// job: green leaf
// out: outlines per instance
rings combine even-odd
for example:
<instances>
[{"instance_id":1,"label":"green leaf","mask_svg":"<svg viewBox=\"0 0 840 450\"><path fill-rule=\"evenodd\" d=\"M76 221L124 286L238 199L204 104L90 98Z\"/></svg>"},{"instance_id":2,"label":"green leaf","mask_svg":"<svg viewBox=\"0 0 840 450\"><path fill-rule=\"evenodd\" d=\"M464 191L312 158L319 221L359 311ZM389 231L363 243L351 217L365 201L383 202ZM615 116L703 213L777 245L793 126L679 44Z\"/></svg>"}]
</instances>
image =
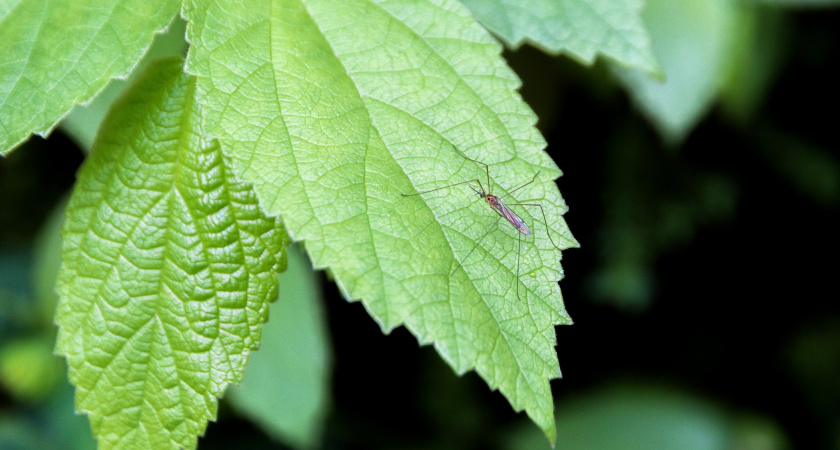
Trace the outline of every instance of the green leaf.
<instances>
[{"instance_id":1,"label":"green leaf","mask_svg":"<svg viewBox=\"0 0 840 450\"><path fill-rule=\"evenodd\" d=\"M0 92L0 155L7 153L33 133L45 136L75 104L87 101L103 88L111 78L126 76L152 42L153 34L165 28L178 12L180 2L176 0L99 0L51 2L43 0L19 0L4 3L0 10Z\"/></svg>"},{"instance_id":2,"label":"green leaf","mask_svg":"<svg viewBox=\"0 0 840 450\"><path fill-rule=\"evenodd\" d=\"M641 20L640 13L644 5L644 0L524 0L513 2L502 0L461 0L485 26L494 32L505 42L516 49L527 40L551 53L563 52L587 65L592 64L599 54L608 57L623 66L640 69L658 78L662 78L662 72L651 48L651 39Z\"/></svg>"},{"instance_id":3,"label":"green leaf","mask_svg":"<svg viewBox=\"0 0 840 450\"><path fill-rule=\"evenodd\" d=\"M217 402L227 384L240 382L249 351L259 346L261 322L266 319L268 303L277 296L276 270L284 265L284 233L275 220L262 215L251 188L234 180L216 142L202 137L194 107L195 80L183 74L181 59L168 59L153 65L112 109L89 159L83 165L66 213L63 260L57 287L61 297L55 322L60 326L56 352L68 357L70 381L76 386L76 410L88 414L100 448L195 448L197 437L216 414Z\"/></svg>"},{"instance_id":4,"label":"green leaf","mask_svg":"<svg viewBox=\"0 0 840 450\"><path fill-rule=\"evenodd\" d=\"M321 304L322 300L311 265L300 250L296 246L288 248L288 266L286 271L279 275L282 288L277 301L270 307L270 319L263 328L263 341L259 351L251 356L243 383L240 387L230 389L226 396L236 408L252 418L272 436L296 448L316 446L326 417L331 367L327 326Z\"/></svg>"},{"instance_id":5,"label":"green leaf","mask_svg":"<svg viewBox=\"0 0 840 450\"><path fill-rule=\"evenodd\" d=\"M403 324L424 344L431 344L459 374L474 368L490 387L501 391L517 411L524 409L553 442L555 435L549 380L559 376L554 325L570 323L558 286L560 252L552 245L539 208L513 207L535 231L518 249L517 232L505 222L491 231L498 217L466 184L417 197L402 196L456 182L487 177L483 167L459 155L458 150L489 166L491 193L504 196L506 189L537 178L504 201L528 200L543 206L553 240L563 249L576 244L561 216L567 209L553 181L561 173L543 150L545 142L534 126L536 118L515 91L521 83L499 56L501 48L459 3L443 0L318 0L265 2L260 8L233 1L206 2L194 0L185 3L190 49L187 69L198 76L198 94L211 133L220 138L240 177L253 183L264 208L281 214L294 240L304 240L315 268L329 268L348 300L360 300L386 333ZM489 231L474 253L470 250Z\"/></svg>"},{"instance_id":6,"label":"green leaf","mask_svg":"<svg viewBox=\"0 0 840 450\"><path fill-rule=\"evenodd\" d=\"M682 140L708 110L718 93L718 89L727 75L728 61L733 55L734 17L736 13L736 6L729 0L648 0L643 15L643 20L652 37L654 53L662 65L667 80L663 83L657 82L639 70L616 70L619 80L624 83L637 106L650 120L667 143L674 144Z\"/></svg>"}]
</instances>

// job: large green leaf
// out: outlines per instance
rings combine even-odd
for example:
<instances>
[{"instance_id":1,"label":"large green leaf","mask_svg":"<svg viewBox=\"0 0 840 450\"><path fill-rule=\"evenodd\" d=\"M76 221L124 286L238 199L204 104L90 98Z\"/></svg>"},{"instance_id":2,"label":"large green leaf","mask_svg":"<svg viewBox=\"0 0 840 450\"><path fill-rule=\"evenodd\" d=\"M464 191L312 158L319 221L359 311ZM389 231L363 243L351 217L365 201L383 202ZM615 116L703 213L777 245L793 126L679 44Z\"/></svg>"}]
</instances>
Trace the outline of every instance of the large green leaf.
<instances>
[{"instance_id":1,"label":"large green leaf","mask_svg":"<svg viewBox=\"0 0 840 450\"><path fill-rule=\"evenodd\" d=\"M187 69L198 77L198 94L211 134L220 138L239 175L253 183L262 204L272 213L280 213L293 238L304 241L315 268L329 267L348 300L361 300L385 332L403 324L424 344L431 344L459 374L474 368L492 388L501 390L516 410L525 410L553 442L555 435L549 380L559 376L554 325L570 323L556 280L562 277L559 254L549 237L563 248L576 245L561 215L567 210L553 181L561 173L543 150L545 142L534 126L536 118L516 92L520 82L499 56L501 48L460 4L446 0L303 0L262 2L259 6L231 1L190 0L185 4L190 50ZM535 231L518 248L517 232L505 222L493 230L497 217L466 184L413 197L402 195L477 178L487 184L484 167L461 156L458 150L489 166L491 189L497 196L536 177L536 181L504 199L509 203L527 199L544 207L546 220L536 207L514 207ZM469 252L488 231L475 252Z\"/></svg>"},{"instance_id":2,"label":"large green leaf","mask_svg":"<svg viewBox=\"0 0 840 450\"><path fill-rule=\"evenodd\" d=\"M644 0L461 0L476 16L486 26L515 49L527 40L550 52L563 52L587 64L592 64L598 55L603 55L625 66L640 69L660 78L662 74L651 47L651 39L641 20L640 12L644 5Z\"/></svg>"},{"instance_id":3,"label":"large green leaf","mask_svg":"<svg viewBox=\"0 0 840 450\"><path fill-rule=\"evenodd\" d=\"M228 383L240 382L249 352L259 346L261 322L267 318L268 303L277 296L276 271L285 264L283 249L286 236L274 219L262 215L251 188L234 180L216 142L202 137L194 107L195 80L182 73L182 59L169 59L153 65L110 112L91 155L82 168L65 214L63 262L58 281L60 300L55 322L60 326L56 351L68 357L70 381L76 386L76 409L88 414L100 448L194 448L209 419L214 419L218 400Z\"/></svg>"},{"instance_id":4,"label":"large green leaf","mask_svg":"<svg viewBox=\"0 0 840 450\"><path fill-rule=\"evenodd\" d=\"M111 78L126 76L152 42L153 34L165 28L177 14L180 4L179 0L17 0L0 4L0 104L0 154L6 153L33 133L46 135L75 104L87 101L103 88Z\"/></svg>"}]
</instances>

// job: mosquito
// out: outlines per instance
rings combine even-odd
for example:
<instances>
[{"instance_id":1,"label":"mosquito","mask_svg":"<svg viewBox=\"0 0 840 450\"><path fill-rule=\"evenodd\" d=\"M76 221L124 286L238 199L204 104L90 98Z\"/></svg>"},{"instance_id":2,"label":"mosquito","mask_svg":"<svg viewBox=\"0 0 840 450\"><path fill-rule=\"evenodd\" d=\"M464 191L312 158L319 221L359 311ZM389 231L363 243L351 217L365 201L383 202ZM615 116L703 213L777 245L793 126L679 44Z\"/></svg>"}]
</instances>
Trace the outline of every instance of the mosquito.
<instances>
[{"instance_id":1,"label":"mosquito","mask_svg":"<svg viewBox=\"0 0 840 450\"><path fill-rule=\"evenodd\" d=\"M490 193L492 187L489 176L489 165L468 157L456 149L461 156L468 160L485 167L487 186L487 191L479 179L472 179L412 194L402 194L403 197L411 197L457 186L470 183L476 183L480 189L476 189L473 185L469 186L479 197L483 199L498 216L493 225L475 243L473 247L459 263L452 273L453 276L477 247L481 241L495 229L503 218L518 231L517 280L519 280L520 261L522 236L530 236L531 231L527 223L508 207L501 197ZM537 207L541 210L546 228L546 232L553 246L558 250L562 250L553 240L550 234L546 216L542 205L538 203L510 203L511 206L518 206ZM506 194L510 195L524 187L533 184L539 174L535 174L531 180L515 188ZM516 286L517 299L521 301L519 290L519 281Z\"/></svg>"}]
</instances>

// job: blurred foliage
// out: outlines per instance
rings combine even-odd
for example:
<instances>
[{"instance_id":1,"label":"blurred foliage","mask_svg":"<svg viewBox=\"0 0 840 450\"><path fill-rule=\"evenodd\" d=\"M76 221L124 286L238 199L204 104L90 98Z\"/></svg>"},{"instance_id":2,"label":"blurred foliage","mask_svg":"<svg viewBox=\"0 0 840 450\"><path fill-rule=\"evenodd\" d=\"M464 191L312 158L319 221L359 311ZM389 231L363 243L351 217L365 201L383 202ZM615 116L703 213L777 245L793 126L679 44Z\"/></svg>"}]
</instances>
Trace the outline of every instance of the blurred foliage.
<instances>
[{"instance_id":1,"label":"blurred foliage","mask_svg":"<svg viewBox=\"0 0 840 450\"><path fill-rule=\"evenodd\" d=\"M748 125L765 99L766 92L777 75L781 65L788 56L788 43L791 24L788 17L783 10L774 8L749 7L738 3L733 11L734 25L731 29L732 36L729 50L728 71L724 73L721 81L720 94L721 111L733 122L743 126Z\"/></svg>"},{"instance_id":2,"label":"blurred foliage","mask_svg":"<svg viewBox=\"0 0 840 450\"><path fill-rule=\"evenodd\" d=\"M24 241L30 244L29 250L9 250L20 244L0 246L0 409L0 449L38 450L56 448L72 450L84 450L96 448L86 417L75 415L73 405L73 390L67 381L66 366L63 359L53 355L55 332L52 322L56 300L54 285L60 259L60 241L58 233L62 222L64 201L57 198L47 197L54 207L45 220L42 228L26 231L38 231L36 235ZM17 168L13 154L8 168L14 172ZM49 181L60 186L63 180L60 176ZM29 167L26 161L33 154L23 157L22 167Z\"/></svg>"},{"instance_id":3,"label":"blurred foliage","mask_svg":"<svg viewBox=\"0 0 840 450\"><path fill-rule=\"evenodd\" d=\"M554 157L566 174L558 181L571 208L568 216L583 249L566 254L563 292L576 326L558 331L569 344L557 350L565 378L553 383L557 404L558 448L689 448L783 449L840 447L840 304L836 301L833 258L840 250L838 206L840 199L840 148L832 112L840 96L832 63L840 57L840 16L836 10L787 9L776 6L836 6L836 1L754 0L732 4L695 0L680 5L651 0L643 15L669 83L686 86L687 98L668 98L655 113L636 89L665 92L670 86L633 78L600 64L586 69L562 57L548 58L528 46L506 56L524 81L522 94L536 111ZM47 140L33 139L0 162L0 449L94 448L87 419L73 414L72 395L61 360L52 356L54 295L52 287L57 267L62 197L71 185L83 152L65 135L56 132ZM476 375L455 376L429 348L417 348L416 341L402 328L384 337L359 304L347 304L334 284L320 273L335 358L326 424L313 440L328 448L545 448L545 439L497 394L489 394ZM216 422L198 448L285 448L260 419L224 403ZM87 143L99 120L94 116L80 118ZM667 10L699 8L708 14L672 16ZM329 364L316 375L330 378ZM104 112L110 100L103 100L95 109Z\"/></svg>"},{"instance_id":4,"label":"blurred foliage","mask_svg":"<svg viewBox=\"0 0 840 450\"><path fill-rule=\"evenodd\" d=\"M330 346L321 304L323 302L309 261L297 245L287 247L288 263L287 270L279 275L281 288L277 301L270 306L269 321L263 326L260 350L250 355L242 386L229 388L225 396L236 409L256 422L271 436L296 448L313 448L319 444L329 401L329 380L331 372Z\"/></svg>"},{"instance_id":5,"label":"blurred foliage","mask_svg":"<svg viewBox=\"0 0 840 450\"><path fill-rule=\"evenodd\" d=\"M688 0L676 2L669 0L648 0L642 18L651 35L654 54L660 62L665 75L665 82L660 82L637 70L615 70L616 74L621 82L627 86L628 94L632 97L640 111L644 113L668 145L675 145L681 142L709 109L715 99L719 85L727 73L727 64L732 57L736 12L736 4L728 0Z\"/></svg>"},{"instance_id":6,"label":"blurred foliage","mask_svg":"<svg viewBox=\"0 0 840 450\"><path fill-rule=\"evenodd\" d=\"M802 328L793 338L786 349L785 365L796 381L809 405L823 421L822 426L828 429L833 429L839 439L840 437L840 384L837 379L840 372L840 317L836 316L819 320Z\"/></svg>"},{"instance_id":7,"label":"blurred foliage","mask_svg":"<svg viewBox=\"0 0 840 450\"><path fill-rule=\"evenodd\" d=\"M611 449L634 450L705 450L728 449L753 450L782 450L789 447L775 424L750 417L732 414L717 404L683 390L671 388L664 384L654 385L635 383L625 381L590 392L580 394L557 406L558 441L568 448L578 450L607 450ZM551 448L525 427L511 434L506 446L509 450Z\"/></svg>"},{"instance_id":8,"label":"blurred foliage","mask_svg":"<svg viewBox=\"0 0 840 450\"><path fill-rule=\"evenodd\" d=\"M34 338L24 339L8 342L0 350L0 381L11 394L22 401L36 401L48 397L59 381L62 374L62 361L51 354L54 343L53 337L46 333Z\"/></svg>"},{"instance_id":9,"label":"blurred foliage","mask_svg":"<svg viewBox=\"0 0 840 450\"><path fill-rule=\"evenodd\" d=\"M765 128L758 131L759 148L760 154L780 177L801 193L803 197L818 204L821 208L832 209L837 207L840 202L840 165L836 153L808 143L801 139L770 128Z\"/></svg>"},{"instance_id":10,"label":"blurred foliage","mask_svg":"<svg viewBox=\"0 0 840 450\"><path fill-rule=\"evenodd\" d=\"M638 132L638 127L626 126L616 132L607 152L604 193L603 198L605 213L601 232L600 247L603 264L591 277L591 291L594 298L613 302L620 307L638 311L649 306L655 290L654 263L658 254L691 242L700 227L712 223L731 220L737 207L738 188L734 181L725 174L710 172L695 166L682 159L668 156L652 148Z\"/></svg>"}]
</instances>

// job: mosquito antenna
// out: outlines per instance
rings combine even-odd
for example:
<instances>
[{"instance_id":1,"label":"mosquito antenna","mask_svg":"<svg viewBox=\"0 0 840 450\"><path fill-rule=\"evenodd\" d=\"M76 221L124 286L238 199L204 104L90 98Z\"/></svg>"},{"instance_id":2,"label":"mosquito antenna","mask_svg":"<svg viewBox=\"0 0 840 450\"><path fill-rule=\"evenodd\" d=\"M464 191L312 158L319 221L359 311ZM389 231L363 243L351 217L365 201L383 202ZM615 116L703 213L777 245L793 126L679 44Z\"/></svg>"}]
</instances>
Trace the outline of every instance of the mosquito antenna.
<instances>
[{"instance_id":1,"label":"mosquito antenna","mask_svg":"<svg viewBox=\"0 0 840 450\"><path fill-rule=\"evenodd\" d=\"M444 189L464 184L473 182L477 182L481 186L480 180L476 179L467 180L462 182L456 183L425 191L419 192L412 194L400 194L404 197L408 197L415 196ZM482 189L483 191L483 186Z\"/></svg>"}]
</instances>

